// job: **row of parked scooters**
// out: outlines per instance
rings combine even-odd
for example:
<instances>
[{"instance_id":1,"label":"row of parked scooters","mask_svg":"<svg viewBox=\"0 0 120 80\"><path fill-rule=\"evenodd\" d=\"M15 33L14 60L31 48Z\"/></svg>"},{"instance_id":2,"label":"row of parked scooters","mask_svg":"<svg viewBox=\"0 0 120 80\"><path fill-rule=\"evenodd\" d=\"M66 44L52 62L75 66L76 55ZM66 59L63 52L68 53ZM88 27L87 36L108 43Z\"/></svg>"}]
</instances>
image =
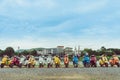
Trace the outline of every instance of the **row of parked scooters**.
<instances>
[{"instance_id":1,"label":"row of parked scooters","mask_svg":"<svg viewBox=\"0 0 120 80\"><path fill-rule=\"evenodd\" d=\"M115 55L111 55L113 56L108 60L107 56L104 54L101 56L100 57L98 61L100 66L103 67L108 67L110 64L111 67L115 66L119 67L120 66L120 62L118 56L114 54ZM93 55L89 58L88 54L87 56L86 54L83 59L83 63L84 67L97 67L97 60L95 55Z\"/></svg>"},{"instance_id":2,"label":"row of parked scooters","mask_svg":"<svg viewBox=\"0 0 120 80\"><path fill-rule=\"evenodd\" d=\"M12 68L15 66L19 67L20 68L25 67L29 68L33 68L37 65L38 65L40 69L41 68L45 67L46 64L48 68L54 67L53 66L53 65L57 68L59 68L61 64L61 58L60 60L59 56L53 56L55 57L49 56L45 57L43 56L39 56L37 61L36 58L34 56L30 55L26 56L22 55L20 57L16 56L14 56L10 58L6 55L2 58L1 64L0 62L0 67L3 68L6 66ZM103 67L108 67L110 63L111 67L113 67L115 64L118 68L120 66L119 59L117 55L113 55L109 61L105 54L104 54L100 57L99 61L98 61L100 66ZM84 67L97 67L97 59L95 55L93 55L89 56L87 52L83 57L83 58L82 62ZM79 59L77 55L74 55L73 58L73 65L76 69L77 68L79 63ZM69 66L69 59L68 55L65 55L64 58L64 65L67 69Z\"/></svg>"},{"instance_id":3,"label":"row of parked scooters","mask_svg":"<svg viewBox=\"0 0 120 80\"><path fill-rule=\"evenodd\" d=\"M48 67L52 67L53 63L52 57L50 57L50 56L46 58L46 60L43 58L45 57L39 56L39 60L37 61L35 57L31 55L26 55L28 56L21 55L20 57L16 56L14 56L10 58L6 55L2 58L1 65L0 63L1 68L2 68L6 67L4 66L12 68L15 66L19 67L20 68L24 67L31 68L35 67L38 62L40 69L42 66L43 68L45 64L45 60L48 64L47 63Z\"/></svg>"}]
</instances>

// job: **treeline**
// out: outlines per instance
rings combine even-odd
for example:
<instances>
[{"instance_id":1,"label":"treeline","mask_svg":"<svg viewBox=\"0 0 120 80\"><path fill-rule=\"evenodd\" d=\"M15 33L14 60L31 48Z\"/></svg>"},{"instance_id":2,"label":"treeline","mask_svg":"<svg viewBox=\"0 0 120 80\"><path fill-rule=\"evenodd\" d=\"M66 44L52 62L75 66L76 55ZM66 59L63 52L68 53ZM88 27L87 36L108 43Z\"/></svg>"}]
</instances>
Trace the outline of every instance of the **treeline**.
<instances>
[{"instance_id":1,"label":"treeline","mask_svg":"<svg viewBox=\"0 0 120 80\"><path fill-rule=\"evenodd\" d=\"M35 49L25 50L18 52L20 51L15 51L12 47L8 47L4 50L1 50L0 48L0 57L2 57L4 55L9 55L7 56L11 57L15 55L19 55L17 56L24 55L30 55L37 56L38 55L36 50Z\"/></svg>"},{"instance_id":2,"label":"treeline","mask_svg":"<svg viewBox=\"0 0 120 80\"><path fill-rule=\"evenodd\" d=\"M102 47L101 48L97 50L93 50L88 48L85 48L83 51L82 49L80 55L83 56L86 52L90 54L88 55L93 55L93 54L97 56L101 56L102 54L106 54L108 56L112 56L114 54L120 55L120 49L110 48L106 49L104 46ZM37 50L35 49L24 50L20 51L15 51L12 47L8 47L4 50L1 50L0 48L0 56L2 57L4 55L9 55L7 56L12 57L14 55L18 55L18 56L22 54L23 55L31 55L36 56L40 54L37 54ZM60 55L64 55L66 53L62 52L64 53L60 53ZM74 52L73 50L73 54L74 56Z\"/></svg>"},{"instance_id":3,"label":"treeline","mask_svg":"<svg viewBox=\"0 0 120 80\"><path fill-rule=\"evenodd\" d=\"M97 50L94 50L86 48L81 52L81 55L84 55L85 52L89 53L89 55L93 55L100 56L103 54L106 54L108 56L112 56L113 54L120 55L120 49L110 48L106 49L104 46L99 49Z\"/></svg>"}]
</instances>

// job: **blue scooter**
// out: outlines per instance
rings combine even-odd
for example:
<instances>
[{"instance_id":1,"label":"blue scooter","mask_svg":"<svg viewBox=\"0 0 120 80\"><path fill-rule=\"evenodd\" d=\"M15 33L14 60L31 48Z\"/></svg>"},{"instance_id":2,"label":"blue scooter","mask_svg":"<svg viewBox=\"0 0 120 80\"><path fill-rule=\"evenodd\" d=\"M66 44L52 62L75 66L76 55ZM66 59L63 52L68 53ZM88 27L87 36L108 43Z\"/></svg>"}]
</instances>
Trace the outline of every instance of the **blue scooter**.
<instances>
[{"instance_id":1,"label":"blue scooter","mask_svg":"<svg viewBox=\"0 0 120 80\"><path fill-rule=\"evenodd\" d=\"M90 67L90 59L88 55L85 55L83 58L82 62L83 62L84 67Z\"/></svg>"},{"instance_id":2,"label":"blue scooter","mask_svg":"<svg viewBox=\"0 0 120 80\"><path fill-rule=\"evenodd\" d=\"M74 56L73 58L73 62L74 68L77 68L78 66L78 61L79 61L77 56Z\"/></svg>"}]
</instances>

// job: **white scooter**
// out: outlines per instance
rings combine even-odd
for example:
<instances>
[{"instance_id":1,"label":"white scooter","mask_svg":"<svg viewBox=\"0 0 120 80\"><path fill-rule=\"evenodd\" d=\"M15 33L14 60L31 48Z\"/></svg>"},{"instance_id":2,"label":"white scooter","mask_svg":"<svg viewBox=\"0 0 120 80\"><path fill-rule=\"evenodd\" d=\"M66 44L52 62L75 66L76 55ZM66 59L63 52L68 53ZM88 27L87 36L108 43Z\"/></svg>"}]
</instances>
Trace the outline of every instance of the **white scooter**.
<instances>
[{"instance_id":1,"label":"white scooter","mask_svg":"<svg viewBox=\"0 0 120 80\"><path fill-rule=\"evenodd\" d=\"M27 61L25 56L23 54L20 58L20 69L22 66L26 66L27 65Z\"/></svg>"},{"instance_id":2,"label":"white scooter","mask_svg":"<svg viewBox=\"0 0 120 80\"><path fill-rule=\"evenodd\" d=\"M45 63L45 61L43 57L41 56L39 56L39 68L43 68Z\"/></svg>"},{"instance_id":3,"label":"white scooter","mask_svg":"<svg viewBox=\"0 0 120 80\"><path fill-rule=\"evenodd\" d=\"M48 56L46 62L47 60L47 67L50 68L53 66L53 61L51 56Z\"/></svg>"}]
</instances>

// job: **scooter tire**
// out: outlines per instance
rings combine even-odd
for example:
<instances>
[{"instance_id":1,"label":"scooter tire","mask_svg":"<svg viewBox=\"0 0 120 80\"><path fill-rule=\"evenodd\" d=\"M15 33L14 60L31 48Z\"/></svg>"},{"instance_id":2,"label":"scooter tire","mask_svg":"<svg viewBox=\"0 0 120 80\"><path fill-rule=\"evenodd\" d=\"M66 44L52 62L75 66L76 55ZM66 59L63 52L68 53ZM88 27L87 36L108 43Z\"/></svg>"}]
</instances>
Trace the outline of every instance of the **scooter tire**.
<instances>
[{"instance_id":1,"label":"scooter tire","mask_svg":"<svg viewBox=\"0 0 120 80\"><path fill-rule=\"evenodd\" d=\"M31 66L31 64L28 64L28 68L32 67Z\"/></svg>"},{"instance_id":2,"label":"scooter tire","mask_svg":"<svg viewBox=\"0 0 120 80\"><path fill-rule=\"evenodd\" d=\"M1 64L1 68L4 68L4 64Z\"/></svg>"}]
</instances>

